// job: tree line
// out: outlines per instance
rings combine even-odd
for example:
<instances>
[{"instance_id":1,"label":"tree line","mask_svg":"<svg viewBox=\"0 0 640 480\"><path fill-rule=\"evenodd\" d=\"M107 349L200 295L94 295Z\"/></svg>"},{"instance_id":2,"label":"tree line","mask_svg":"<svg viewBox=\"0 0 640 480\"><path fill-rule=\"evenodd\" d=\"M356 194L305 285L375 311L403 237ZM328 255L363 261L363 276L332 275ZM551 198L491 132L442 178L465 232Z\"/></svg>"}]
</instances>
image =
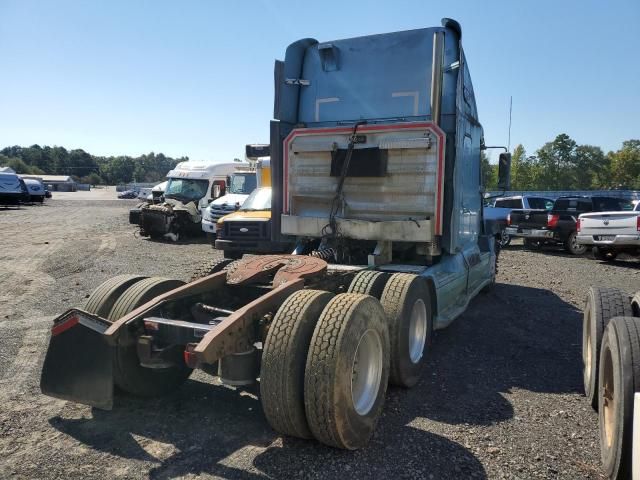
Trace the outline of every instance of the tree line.
<instances>
[{"instance_id":1,"label":"tree line","mask_svg":"<svg viewBox=\"0 0 640 480\"><path fill-rule=\"evenodd\" d=\"M94 185L99 184L116 184L134 182L158 182L164 179L168 171L175 167L177 163L188 160L188 157L172 158L161 153L157 154L153 152L136 157L126 156L94 156L81 149L68 150L63 147L56 146L52 147L46 146L33 145L29 147L12 146L0 149L0 166L8 166L18 173L31 174L70 175L77 181Z\"/></svg>"},{"instance_id":2,"label":"tree line","mask_svg":"<svg viewBox=\"0 0 640 480\"><path fill-rule=\"evenodd\" d=\"M623 142L620 149L606 153L598 146L580 145L565 133L559 135L552 141L545 144L532 155L528 155L523 145L517 145L512 153L511 180L511 190L516 191L575 190L640 189L640 140L628 140ZM497 190L497 165L491 165L483 151L482 164L484 186L488 190Z\"/></svg>"}]
</instances>

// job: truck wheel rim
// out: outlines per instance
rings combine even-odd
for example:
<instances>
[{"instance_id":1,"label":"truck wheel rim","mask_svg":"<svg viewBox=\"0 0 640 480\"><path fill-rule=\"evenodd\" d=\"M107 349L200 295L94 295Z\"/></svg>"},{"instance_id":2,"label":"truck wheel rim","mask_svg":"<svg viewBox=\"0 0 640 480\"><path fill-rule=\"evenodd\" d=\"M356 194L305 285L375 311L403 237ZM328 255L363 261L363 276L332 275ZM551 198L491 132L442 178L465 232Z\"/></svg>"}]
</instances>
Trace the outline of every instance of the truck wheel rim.
<instances>
[{"instance_id":1,"label":"truck wheel rim","mask_svg":"<svg viewBox=\"0 0 640 480\"><path fill-rule=\"evenodd\" d=\"M586 382L590 384L591 379L592 367L591 363L592 361L591 338L591 334L590 329L587 329L585 342L584 365Z\"/></svg>"},{"instance_id":2,"label":"truck wheel rim","mask_svg":"<svg viewBox=\"0 0 640 480\"><path fill-rule=\"evenodd\" d=\"M570 238L571 245L574 251L578 251L582 250L582 246L577 242L577 237L576 235L572 235L571 240Z\"/></svg>"},{"instance_id":3,"label":"truck wheel rim","mask_svg":"<svg viewBox=\"0 0 640 480\"><path fill-rule=\"evenodd\" d=\"M363 333L358 343L352 364L351 393L353 405L356 412L360 415L366 415L372 408L376 400L380 386L382 374L383 360L382 343L377 332L371 329Z\"/></svg>"},{"instance_id":4,"label":"truck wheel rim","mask_svg":"<svg viewBox=\"0 0 640 480\"><path fill-rule=\"evenodd\" d=\"M505 231L507 230L502 230L501 234L501 238L500 240L501 246L502 246L506 245L509 239L509 234Z\"/></svg>"},{"instance_id":5,"label":"truck wheel rim","mask_svg":"<svg viewBox=\"0 0 640 480\"><path fill-rule=\"evenodd\" d=\"M409 329L409 354L411 362L415 364L419 362L423 355L426 340L427 330L427 316L425 303L422 299L418 299L414 304L411 313Z\"/></svg>"},{"instance_id":6,"label":"truck wheel rim","mask_svg":"<svg viewBox=\"0 0 640 480\"><path fill-rule=\"evenodd\" d=\"M612 361L611 350L607 349L604 356L602 368L603 370L603 385L601 386L604 439L608 448L612 446L615 435L615 425L616 405L614 400L615 392Z\"/></svg>"}]
</instances>

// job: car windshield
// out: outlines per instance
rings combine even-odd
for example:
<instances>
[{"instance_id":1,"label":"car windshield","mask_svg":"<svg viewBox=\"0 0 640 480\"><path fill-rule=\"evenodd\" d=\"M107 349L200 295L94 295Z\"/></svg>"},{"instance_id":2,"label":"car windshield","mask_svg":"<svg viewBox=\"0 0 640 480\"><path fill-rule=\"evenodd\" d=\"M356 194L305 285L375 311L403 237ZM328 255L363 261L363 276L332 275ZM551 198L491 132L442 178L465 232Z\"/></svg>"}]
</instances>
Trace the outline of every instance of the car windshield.
<instances>
[{"instance_id":1,"label":"car windshield","mask_svg":"<svg viewBox=\"0 0 640 480\"><path fill-rule=\"evenodd\" d=\"M255 173L241 173L243 174L236 173L231 177L230 192L234 194L250 194L257 186Z\"/></svg>"},{"instance_id":2,"label":"car windshield","mask_svg":"<svg viewBox=\"0 0 640 480\"><path fill-rule=\"evenodd\" d=\"M598 198L594 198L594 202L597 210L602 211L629 211L633 210L633 206L631 202L627 200L623 199L603 197Z\"/></svg>"},{"instance_id":3,"label":"car windshield","mask_svg":"<svg viewBox=\"0 0 640 480\"><path fill-rule=\"evenodd\" d=\"M553 200L546 198L533 197L529 197L528 201L531 208L534 209L539 209L550 210L553 208L554 202Z\"/></svg>"},{"instance_id":4,"label":"car windshield","mask_svg":"<svg viewBox=\"0 0 640 480\"><path fill-rule=\"evenodd\" d=\"M196 201L202 198L207 194L208 188L208 180L185 179L173 178L170 179L165 192L165 198L171 198L183 201Z\"/></svg>"},{"instance_id":5,"label":"car windshield","mask_svg":"<svg viewBox=\"0 0 640 480\"><path fill-rule=\"evenodd\" d=\"M272 192L271 188L261 188L253 191L244 203L240 209L240 211L249 211L270 210L271 206L271 202Z\"/></svg>"}]
</instances>

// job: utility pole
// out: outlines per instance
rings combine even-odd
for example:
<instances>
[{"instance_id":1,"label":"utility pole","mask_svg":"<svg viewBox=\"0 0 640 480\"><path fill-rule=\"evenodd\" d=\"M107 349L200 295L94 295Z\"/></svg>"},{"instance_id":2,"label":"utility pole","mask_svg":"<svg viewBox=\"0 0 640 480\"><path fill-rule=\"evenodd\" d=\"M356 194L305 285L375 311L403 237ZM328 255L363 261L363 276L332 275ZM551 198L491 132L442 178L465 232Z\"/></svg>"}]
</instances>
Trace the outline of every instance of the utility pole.
<instances>
[{"instance_id":1,"label":"utility pole","mask_svg":"<svg viewBox=\"0 0 640 480\"><path fill-rule=\"evenodd\" d=\"M511 135L512 115L512 96L510 96L509 118L508 135L508 145L507 149L509 153L510 151L510 141Z\"/></svg>"}]
</instances>

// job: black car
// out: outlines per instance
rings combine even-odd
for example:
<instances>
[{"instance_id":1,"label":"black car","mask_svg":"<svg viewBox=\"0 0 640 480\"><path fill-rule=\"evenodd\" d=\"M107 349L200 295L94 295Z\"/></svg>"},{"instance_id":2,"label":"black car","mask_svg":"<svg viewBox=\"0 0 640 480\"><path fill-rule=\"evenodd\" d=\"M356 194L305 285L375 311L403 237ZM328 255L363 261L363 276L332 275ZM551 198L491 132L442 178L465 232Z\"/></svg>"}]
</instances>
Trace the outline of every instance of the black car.
<instances>
[{"instance_id":1,"label":"black car","mask_svg":"<svg viewBox=\"0 0 640 480\"><path fill-rule=\"evenodd\" d=\"M122 192L118 194L118 198L121 199L134 199L138 197L138 195L136 191L132 190L128 190Z\"/></svg>"},{"instance_id":2,"label":"black car","mask_svg":"<svg viewBox=\"0 0 640 480\"><path fill-rule=\"evenodd\" d=\"M551 211L538 209L518 210L512 210L507 219L508 226L506 230L509 235L523 238L527 247L537 248L545 244L562 244L566 251L575 255L581 255L586 252L587 246L578 244L576 240L577 232L577 220L580 214L590 212L631 210L630 201L621 198L598 196L563 196L556 200Z\"/></svg>"}]
</instances>

